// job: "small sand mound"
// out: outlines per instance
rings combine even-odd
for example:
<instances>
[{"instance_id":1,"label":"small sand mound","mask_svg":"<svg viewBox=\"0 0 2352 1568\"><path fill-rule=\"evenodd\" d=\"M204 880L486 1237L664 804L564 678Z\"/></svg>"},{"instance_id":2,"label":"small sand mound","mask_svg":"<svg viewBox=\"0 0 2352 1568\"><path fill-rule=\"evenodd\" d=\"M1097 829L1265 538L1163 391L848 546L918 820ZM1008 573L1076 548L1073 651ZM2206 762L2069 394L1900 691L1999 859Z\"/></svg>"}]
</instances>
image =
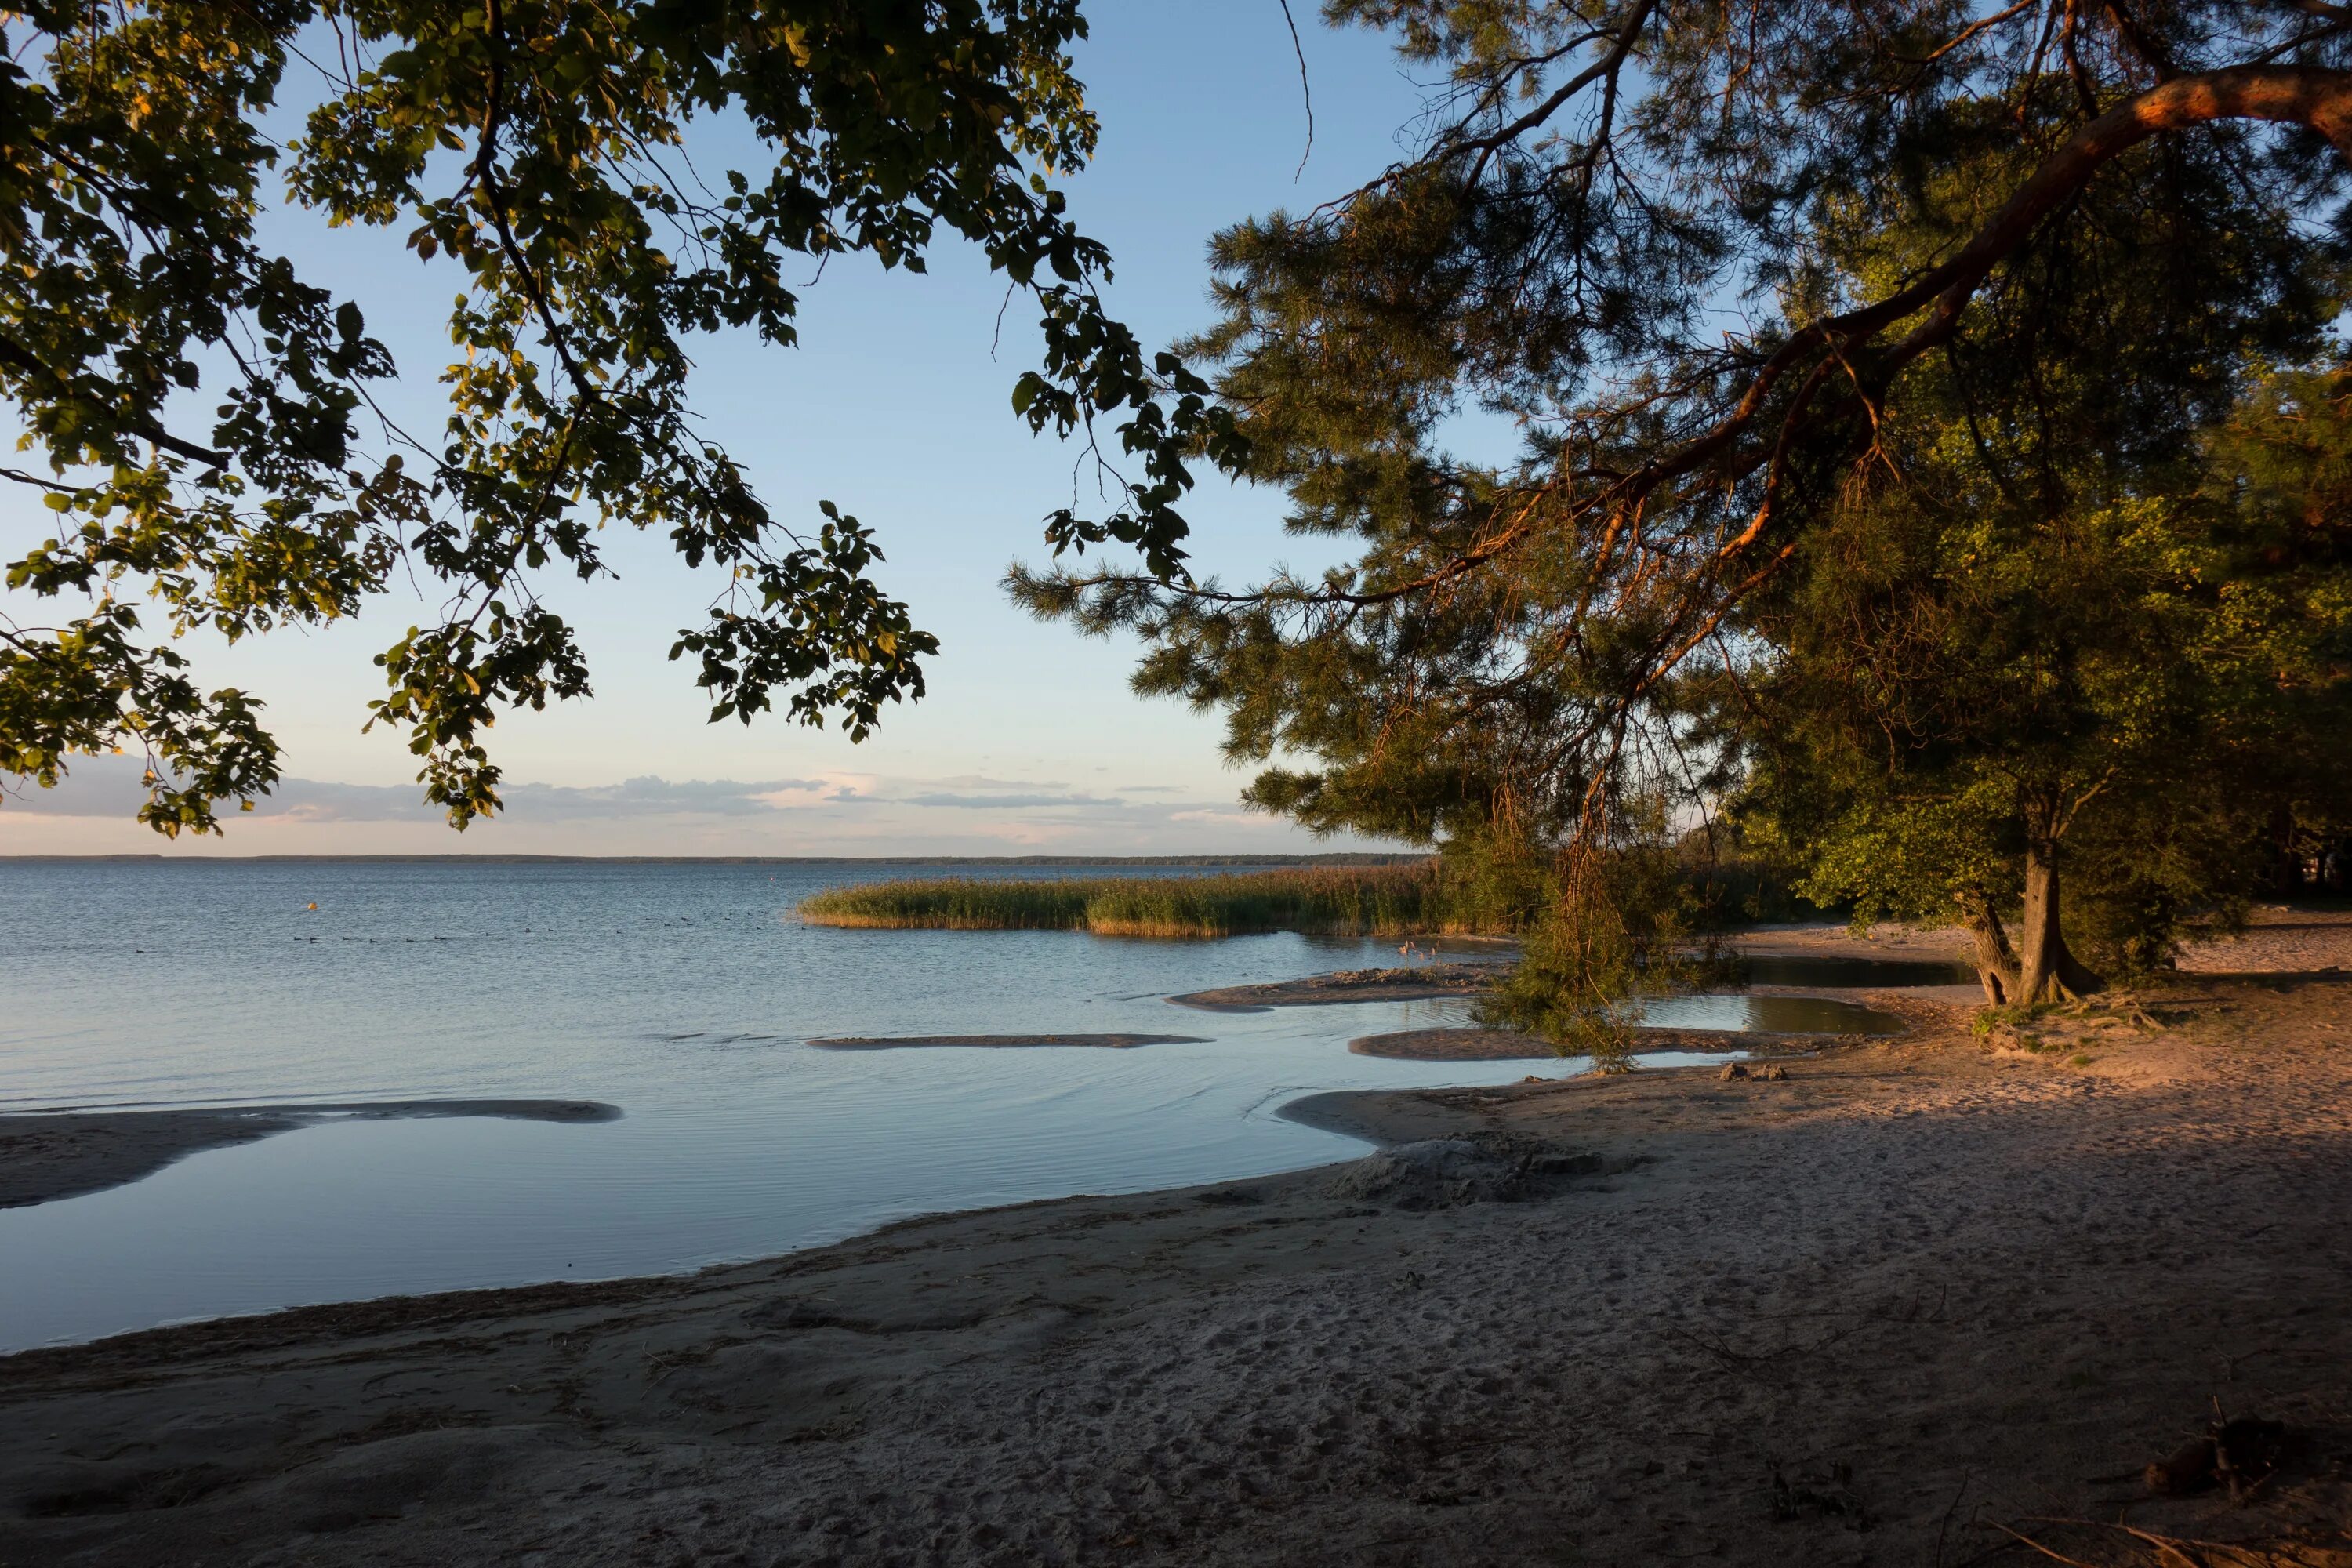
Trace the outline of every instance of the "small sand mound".
<instances>
[{"instance_id":1,"label":"small sand mound","mask_svg":"<svg viewBox=\"0 0 2352 1568\"><path fill-rule=\"evenodd\" d=\"M1524 1195L1525 1181L1515 1162L1507 1161L1463 1139L1443 1139L1400 1144L1345 1167L1331 1182L1328 1190L1335 1198L1372 1202L1406 1209L1433 1209L1488 1201L1508 1201Z\"/></svg>"},{"instance_id":2,"label":"small sand mound","mask_svg":"<svg viewBox=\"0 0 2352 1568\"><path fill-rule=\"evenodd\" d=\"M1566 1151L1541 1141L1481 1137L1431 1140L1395 1145L1339 1170L1326 1189L1333 1197L1405 1209L1437 1209L1482 1202L1512 1201L1529 1196L1531 1184L1538 1177L1591 1173L1603 1168L1599 1156Z\"/></svg>"}]
</instances>

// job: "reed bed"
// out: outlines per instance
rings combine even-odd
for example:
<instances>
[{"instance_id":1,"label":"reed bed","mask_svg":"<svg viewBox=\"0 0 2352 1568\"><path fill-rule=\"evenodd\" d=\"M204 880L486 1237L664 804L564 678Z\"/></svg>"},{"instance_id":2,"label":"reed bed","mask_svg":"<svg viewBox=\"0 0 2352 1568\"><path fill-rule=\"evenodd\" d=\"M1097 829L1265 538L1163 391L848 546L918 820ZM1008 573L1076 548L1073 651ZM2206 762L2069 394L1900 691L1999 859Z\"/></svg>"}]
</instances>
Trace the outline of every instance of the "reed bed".
<instances>
[{"instance_id":1,"label":"reed bed","mask_svg":"<svg viewBox=\"0 0 2352 1568\"><path fill-rule=\"evenodd\" d=\"M1373 867L1313 867L1213 875L1008 880L962 879L900 879L830 889L812 896L799 905L800 917L812 924L884 929L1080 930L1104 935L1169 938L1204 938L1276 931L1345 935L1423 934L1458 929L1433 863Z\"/></svg>"}]
</instances>

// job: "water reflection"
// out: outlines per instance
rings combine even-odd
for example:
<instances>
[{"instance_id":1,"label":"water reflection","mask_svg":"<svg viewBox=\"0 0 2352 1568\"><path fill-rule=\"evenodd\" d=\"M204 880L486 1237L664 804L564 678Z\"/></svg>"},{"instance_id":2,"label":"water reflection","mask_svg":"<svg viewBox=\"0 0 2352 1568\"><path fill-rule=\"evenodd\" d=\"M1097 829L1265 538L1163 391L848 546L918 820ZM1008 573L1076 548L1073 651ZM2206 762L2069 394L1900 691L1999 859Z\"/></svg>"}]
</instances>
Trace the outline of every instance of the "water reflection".
<instances>
[{"instance_id":1,"label":"water reflection","mask_svg":"<svg viewBox=\"0 0 2352 1568\"><path fill-rule=\"evenodd\" d=\"M1891 1035L1906 1027L1901 1017L1855 1004L1821 997L1734 994L1682 995L1644 999L1637 1027L1821 1035Z\"/></svg>"}]
</instances>

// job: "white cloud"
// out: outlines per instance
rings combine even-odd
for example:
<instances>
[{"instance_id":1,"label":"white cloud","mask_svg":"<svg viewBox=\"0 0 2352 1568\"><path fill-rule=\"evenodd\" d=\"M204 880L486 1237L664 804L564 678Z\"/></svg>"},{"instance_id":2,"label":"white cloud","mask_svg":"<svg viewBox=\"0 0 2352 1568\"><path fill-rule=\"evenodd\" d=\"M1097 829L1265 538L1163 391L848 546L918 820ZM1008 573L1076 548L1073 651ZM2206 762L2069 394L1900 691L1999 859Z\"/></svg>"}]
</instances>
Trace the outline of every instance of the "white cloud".
<instances>
[{"instance_id":1,"label":"white cloud","mask_svg":"<svg viewBox=\"0 0 2352 1568\"><path fill-rule=\"evenodd\" d=\"M1070 787L1063 781L998 780L981 774L966 773L923 781L905 781L910 784L924 784L946 789L1039 792L1063 790Z\"/></svg>"},{"instance_id":2,"label":"white cloud","mask_svg":"<svg viewBox=\"0 0 2352 1568\"><path fill-rule=\"evenodd\" d=\"M136 758L83 758L56 791L18 786L0 801L0 853L435 853L886 855L1049 853L1101 854L1290 852L1357 847L1357 840L1315 840L1290 823L1216 801L1176 796L1175 786L1147 786L1100 795L1038 783L961 774L962 788L942 779L828 771L813 778L673 781L651 774L599 786L511 782L502 787L507 811L457 837L415 784L366 784L289 778L249 813L224 812L227 837L166 842L134 822L145 793Z\"/></svg>"},{"instance_id":3,"label":"white cloud","mask_svg":"<svg viewBox=\"0 0 2352 1568\"><path fill-rule=\"evenodd\" d=\"M499 787L509 816L554 822L653 815L741 816L778 810L781 800L829 787L823 780L671 781L649 774L608 785L575 786L521 782L507 782ZM254 804L253 817L283 817L303 822L389 822L437 819L442 812L426 802L418 784L382 785L289 778ZM143 762L130 757L106 756L76 760L69 775L52 790L27 787L1 809L47 816L133 816L146 797Z\"/></svg>"},{"instance_id":4,"label":"white cloud","mask_svg":"<svg viewBox=\"0 0 2352 1568\"><path fill-rule=\"evenodd\" d=\"M1128 804L1115 798L1073 794L1023 794L990 795L928 792L887 797L887 804L936 808L970 809L1011 809L1049 806L1119 806Z\"/></svg>"}]
</instances>

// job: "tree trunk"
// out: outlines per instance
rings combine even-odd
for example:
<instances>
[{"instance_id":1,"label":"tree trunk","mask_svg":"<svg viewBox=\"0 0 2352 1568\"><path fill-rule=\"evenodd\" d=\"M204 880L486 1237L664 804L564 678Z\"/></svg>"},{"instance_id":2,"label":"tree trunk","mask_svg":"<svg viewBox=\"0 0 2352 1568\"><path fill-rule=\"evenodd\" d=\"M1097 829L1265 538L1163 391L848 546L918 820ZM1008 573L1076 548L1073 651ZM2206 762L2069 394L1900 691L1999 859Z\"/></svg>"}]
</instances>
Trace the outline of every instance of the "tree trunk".
<instances>
[{"instance_id":1,"label":"tree trunk","mask_svg":"<svg viewBox=\"0 0 2352 1568\"><path fill-rule=\"evenodd\" d=\"M2013 1004L2023 1005L2070 1000L2105 989L2105 981L2076 961L2065 944L2061 924L2058 846L2054 837L2030 829L2025 861L2024 904L2021 929L2022 954Z\"/></svg>"},{"instance_id":2,"label":"tree trunk","mask_svg":"<svg viewBox=\"0 0 2352 1568\"><path fill-rule=\"evenodd\" d=\"M2020 979L2020 965L1990 897L1979 895L1962 898L1964 923L1974 940L1976 967L1990 1006L2007 1006L2017 994Z\"/></svg>"},{"instance_id":3,"label":"tree trunk","mask_svg":"<svg viewBox=\"0 0 2352 1568\"><path fill-rule=\"evenodd\" d=\"M2289 806L2281 804L2273 810L2271 836L2274 848L2270 889L2276 897L2292 898L2301 893L2303 886L2304 858L2296 842L2293 812Z\"/></svg>"}]
</instances>

